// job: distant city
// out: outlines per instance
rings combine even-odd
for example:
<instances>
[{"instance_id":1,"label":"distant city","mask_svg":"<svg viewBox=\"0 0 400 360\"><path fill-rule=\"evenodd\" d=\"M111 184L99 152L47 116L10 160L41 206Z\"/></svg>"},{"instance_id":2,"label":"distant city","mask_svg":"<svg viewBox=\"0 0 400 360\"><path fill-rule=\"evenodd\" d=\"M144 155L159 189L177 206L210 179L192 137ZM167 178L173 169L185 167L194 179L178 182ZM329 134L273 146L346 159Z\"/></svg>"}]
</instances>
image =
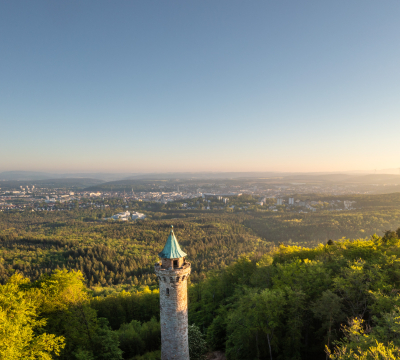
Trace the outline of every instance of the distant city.
<instances>
[{"instance_id":1,"label":"distant city","mask_svg":"<svg viewBox=\"0 0 400 360\"><path fill-rule=\"evenodd\" d=\"M400 177L393 175L387 175L391 176L388 182L364 183L315 182L316 178L308 177L305 182L290 182L282 178L268 179L185 180L149 180L113 182L107 183L96 181L89 182L90 186L80 180L69 179L68 184L59 185L63 180L54 180L54 184L45 186L38 180L34 186L35 181L0 181L0 211L20 210L43 211L59 211L75 209L101 208L107 210L125 208L123 212L116 213L101 220L126 221L133 221L146 219L146 204L157 204L164 209L197 210L219 210L244 211L250 207L266 211L277 211L283 208L298 212L312 212L322 210L330 210L343 211L353 209L357 207L356 201L347 199L346 196L365 194L387 193L400 186ZM246 201L235 201L243 196L253 199ZM311 197L316 194L325 198L315 199ZM114 203L114 199L119 199L123 203ZM133 210L140 210L145 212L138 212ZM134 190L139 188L145 191Z\"/></svg>"}]
</instances>

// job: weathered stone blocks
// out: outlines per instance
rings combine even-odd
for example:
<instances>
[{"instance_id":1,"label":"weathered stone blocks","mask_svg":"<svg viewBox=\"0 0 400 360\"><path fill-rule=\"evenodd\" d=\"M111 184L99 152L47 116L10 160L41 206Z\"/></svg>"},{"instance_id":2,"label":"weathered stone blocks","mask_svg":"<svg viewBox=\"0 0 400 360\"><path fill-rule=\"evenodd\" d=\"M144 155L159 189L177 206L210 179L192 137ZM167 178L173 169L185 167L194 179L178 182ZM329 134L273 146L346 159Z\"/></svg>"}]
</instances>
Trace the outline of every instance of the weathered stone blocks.
<instances>
[{"instance_id":1,"label":"weathered stone blocks","mask_svg":"<svg viewBox=\"0 0 400 360\"><path fill-rule=\"evenodd\" d=\"M161 335L162 346L161 347L161 360L189 360L188 331L188 312L187 289L187 280L191 270L191 265L187 262L179 261L180 268L164 268L164 264L158 263L155 266L155 271L159 280L160 296L160 313Z\"/></svg>"}]
</instances>

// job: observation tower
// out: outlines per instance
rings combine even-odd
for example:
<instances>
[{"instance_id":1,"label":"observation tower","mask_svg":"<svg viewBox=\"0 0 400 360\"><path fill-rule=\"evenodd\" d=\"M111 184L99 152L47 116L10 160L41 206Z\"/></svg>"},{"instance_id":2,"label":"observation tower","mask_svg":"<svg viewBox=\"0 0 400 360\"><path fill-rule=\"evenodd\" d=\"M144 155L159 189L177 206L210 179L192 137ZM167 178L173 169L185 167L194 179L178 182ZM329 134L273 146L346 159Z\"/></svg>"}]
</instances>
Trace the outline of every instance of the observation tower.
<instances>
[{"instance_id":1,"label":"observation tower","mask_svg":"<svg viewBox=\"0 0 400 360\"><path fill-rule=\"evenodd\" d=\"M191 264L185 261L185 257L187 254L182 251L174 234L173 229L171 225L171 230L168 238L163 250L158 254L162 261L155 264L155 272L159 280L160 298L160 314L161 336L161 360L189 360L188 329L188 312L187 289L187 281L191 271Z\"/></svg>"}]
</instances>

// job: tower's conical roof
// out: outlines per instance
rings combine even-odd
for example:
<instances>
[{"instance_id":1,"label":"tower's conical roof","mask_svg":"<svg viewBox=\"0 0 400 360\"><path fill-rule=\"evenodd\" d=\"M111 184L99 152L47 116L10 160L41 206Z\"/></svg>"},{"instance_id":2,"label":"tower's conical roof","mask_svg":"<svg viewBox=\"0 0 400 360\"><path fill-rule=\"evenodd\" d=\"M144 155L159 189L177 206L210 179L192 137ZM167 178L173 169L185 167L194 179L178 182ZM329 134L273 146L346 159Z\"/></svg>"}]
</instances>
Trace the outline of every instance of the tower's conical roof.
<instances>
[{"instance_id":1,"label":"tower's conical roof","mask_svg":"<svg viewBox=\"0 0 400 360\"><path fill-rule=\"evenodd\" d=\"M171 226L171 231L163 250L158 254L160 258L173 259L181 258L187 255L187 254L182 251L174 234L173 230L173 226Z\"/></svg>"}]
</instances>

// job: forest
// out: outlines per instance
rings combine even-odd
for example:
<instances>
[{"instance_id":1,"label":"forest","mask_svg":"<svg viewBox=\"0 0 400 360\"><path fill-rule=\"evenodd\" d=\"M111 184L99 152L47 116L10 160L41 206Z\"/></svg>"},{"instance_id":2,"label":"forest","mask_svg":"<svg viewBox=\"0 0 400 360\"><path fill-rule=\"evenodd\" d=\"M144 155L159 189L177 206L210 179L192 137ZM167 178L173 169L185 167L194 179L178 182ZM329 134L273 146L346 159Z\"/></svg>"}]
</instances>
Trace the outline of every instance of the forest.
<instances>
[{"instance_id":1,"label":"forest","mask_svg":"<svg viewBox=\"0 0 400 360\"><path fill-rule=\"evenodd\" d=\"M386 232L383 237L373 236L367 240L355 240L343 239L313 248L281 245L259 258L243 256L221 270L208 272L208 277L189 286L189 337L191 359L202 359L207 350L223 350L228 359L341 359L398 359L400 355L400 230ZM160 359L159 293L157 289L151 290L147 287L139 291L122 291L103 296L96 296L86 288L84 276L80 270L63 270L45 274L32 282L16 271L0 289L0 355L2 359Z\"/></svg>"},{"instance_id":2,"label":"forest","mask_svg":"<svg viewBox=\"0 0 400 360\"><path fill-rule=\"evenodd\" d=\"M146 220L126 223L99 220L105 210L74 208L68 211L13 211L0 214L0 359L101 359L148 360L160 358L159 292L153 268L173 223L179 243L192 263L192 274L189 281L189 311L191 359L203 359L206 351L223 351L228 359L396 359L400 357L400 294L400 230L390 231L400 226L400 211L391 203L385 204L385 198L364 198L365 208L346 212L324 211L314 213L270 212L254 209L238 212L157 210L148 205Z\"/></svg>"},{"instance_id":3,"label":"forest","mask_svg":"<svg viewBox=\"0 0 400 360\"><path fill-rule=\"evenodd\" d=\"M273 212L252 210L239 212L197 211L150 211L151 204L147 205L147 220L128 223L99 221L105 215L104 210L76 208L68 211L18 212L0 212L0 283L4 283L15 272L20 272L33 281L56 269L80 270L85 276L86 285L93 290L104 291L107 287L111 290L144 286L157 287L153 266L168 234L168 227L173 223L180 243L192 264L191 281L196 282L206 276L208 271L222 269L243 255L259 257L280 244L314 247L331 239L350 238L367 238L374 234L382 236L386 230L399 227L400 221L400 209L391 203L385 206L386 196L363 198L366 204L373 201L373 205L363 209L343 212L333 211L324 211L313 213L294 213L290 211ZM109 212L123 210L118 208Z\"/></svg>"},{"instance_id":4,"label":"forest","mask_svg":"<svg viewBox=\"0 0 400 360\"><path fill-rule=\"evenodd\" d=\"M258 260L244 257L220 272L209 276L206 280L193 285L190 289L190 321L196 323L206 335L209 346L225 351L228 359L369 359L398 359L400 355L400 228L396 232L388 231L383 237L373 236L367 240L356 240L342 239L312 248L280 245L277 249Z\"/></svg>"},{"instance_id":5,"label":"forest","mask_svg":"<svg viewBox=\"0 0 400 360\"><path fill-rule=\"evenodd\" d=\"M56 269L69 269L80 270L85 276L89 287L125 286L156 285L156 279L153 266L158 259L157 255L162 249L166 240L171 220L143 221L132 224L117 222L97 222L73 219L65 212L20 213L0 215L7 218L0 223L0 281L4 281L17 270L33 280ZM196 281L209 270L222 268L243 254L256 253L260 256L275 245L262 240L233 219L226 218L217 219L212 218L193 218L189 220L172 219L179 240L192 262L192 280Z\"/></svg>"}]
</instances>

